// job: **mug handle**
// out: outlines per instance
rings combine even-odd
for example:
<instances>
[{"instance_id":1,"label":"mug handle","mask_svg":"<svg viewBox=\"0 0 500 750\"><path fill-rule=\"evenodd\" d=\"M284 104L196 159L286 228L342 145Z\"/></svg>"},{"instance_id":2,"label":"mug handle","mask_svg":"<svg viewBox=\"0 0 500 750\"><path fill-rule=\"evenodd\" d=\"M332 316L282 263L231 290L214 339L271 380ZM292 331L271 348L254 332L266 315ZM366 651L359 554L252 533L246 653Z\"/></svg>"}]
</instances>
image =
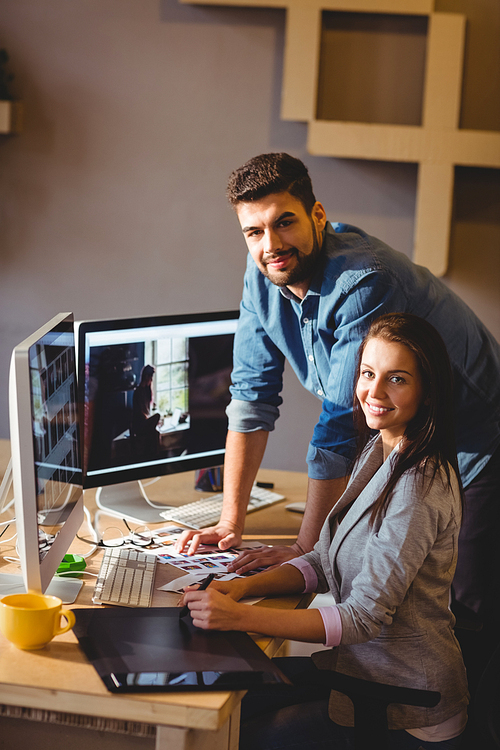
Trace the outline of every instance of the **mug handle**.
<instances>
[{"instance_id":1,"label":"mug handle","mask_svg":"<svg viewBox=\"0 0 500 750\"><path fill-rule=\"evenodd\" d=\"M71 610L67 610L65 611L61 611L61 616L65 617L67 621L66 625L58 628L54 631L54 636L59 635L65 633L70 630L74 626L75 622L75 613Z\"/></svg>"}]
</instances>

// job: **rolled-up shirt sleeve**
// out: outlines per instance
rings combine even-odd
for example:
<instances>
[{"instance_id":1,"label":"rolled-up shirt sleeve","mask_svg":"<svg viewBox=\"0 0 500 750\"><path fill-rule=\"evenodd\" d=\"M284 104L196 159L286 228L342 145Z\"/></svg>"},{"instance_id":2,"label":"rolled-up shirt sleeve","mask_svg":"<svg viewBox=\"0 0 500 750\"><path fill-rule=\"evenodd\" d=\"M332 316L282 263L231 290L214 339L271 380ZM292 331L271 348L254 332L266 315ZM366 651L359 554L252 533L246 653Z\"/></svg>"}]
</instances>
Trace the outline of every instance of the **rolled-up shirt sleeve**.
<instances>
[{"instance_id":1,"label":"rolled-up shirt sleeve","mask_svg":"<svg viewBox=\"0 0 500 750\"><path fill-rule=\"evenodd\" d=\"M328 450L310 444L308 450L306 461L308 466L308 474L309 478L322 480L339 478L345 476L349 473L351 462L348 458Z\"/></svg>"},{"instance_id":2,"label":"rolled-up shirt sleeve","mask_svg":"<svg viewBox=\"0 0 500 750\"><path fill-rule=\"evenodd\" d=\"M340 644L342 635L342 623L339 611L337 605L332 605L327 607L319 607L318 610L322 618L325 629L326 638L325 639L324 645L328 647L335 647Z\"/></svg>"},{"instance_id":3,"label":"rolled-up shirt sleeve","mask_svg":"<svg viewBox=\"0 0 500 750\"><path fill-rule=\"evenodd\" d=\"M342 623L339 611L336 605L319 607L318 610L322 618L325 630L325 638L324 645L330 647L334 647L338 646L341 640L342 632ZM302 557L298 557L284 563L281 565L291 565L298 569L302 574L304 578L305 586L302 593L311 593L317 590L318 584L318 578L315 570L311 564Z\"/></svg>"},{"instance_id":4,"label":"rolled-up shirt sleeve","mask_svg":"<svg viewBox=\"0 0 500 750\"><path fill-rule=\"evenodd\" d=\"M279 416L279 409L275 406L256 401L244 401L233 398L226 409L226 413L228 417L228 428L233 431L245 433L259 430L274 431L276 421Z\"/></svg>"},{"instance_id":5,"label":"rolled-up shirt sleeve","mask_svg":"<svg viewBox=\"0 0 500 750\"><path fill-rule=\"evenodd\" d=\"M305 583L305 587L301 593L311 593L316 591L318 584L318 580L316 572L312 565L302 557L298 557L281 564L284 565L291 565L297 568L303 575Z\"/></svg>"}]
</instances>

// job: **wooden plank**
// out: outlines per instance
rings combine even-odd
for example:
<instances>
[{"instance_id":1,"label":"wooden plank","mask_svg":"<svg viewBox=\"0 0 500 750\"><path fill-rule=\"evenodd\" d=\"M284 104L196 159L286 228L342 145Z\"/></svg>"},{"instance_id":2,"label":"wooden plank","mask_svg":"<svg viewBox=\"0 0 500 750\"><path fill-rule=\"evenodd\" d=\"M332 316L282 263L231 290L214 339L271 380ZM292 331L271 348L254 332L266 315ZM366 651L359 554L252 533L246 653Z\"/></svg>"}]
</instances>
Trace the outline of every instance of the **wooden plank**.
<instances>
[{"instance_id":1,"label":"wooden plank","mask_svg":"<svg viewBox=\"0 0 500 750\"><path fill-rule=\"evenodd\" d=\"M449 149L451 154L451 158L456 165L469 166L489 167L500 168L500 132L492 131L476 131L460 129L456 130L451 133L444 131L442 134L449 144Z\"/></svg>"},{"instance_id":2,"label":"wooden plank","mask_svg":"<svg viewBox=\"0 0 500 750\"><path fill-rule=\"evenodd\" d=\"M181 4L192 5L219 6L250 7L285 8L289 6L291 0L179 0Z\"/></svg>"},{"instance_id":3,"label":"wooden plank","mask_svg":"<svg viewBox=\"0 0 500 750\"><path fill-rule=\"evenodd\" d=\"M180 727L217 731L224 724L235 707L237 694L227 693L201 693L197 705L183 694L177 694L175 699L162 700L163 696L136 695L132 696L115 696L108 694L99 695L97 691L91 693L77 688L75 683L72 690L37 688L27 684L21 685L2 681L0 688L0 703L7 705L20 706L50 711L56 710L65 713L91 716L150 724L163 724ZM51 658L49 667L54 668L54 662ZM215 695L217 700L212 700Z\"/></svg>"},{"instance_id":4,"label":"wooden plank","mask_svg":"<svg viewBox=\"0 0 500 750\"><path fill-rule=\"evenodd\" d=\"M423 116L423 127L428 128L458 128L459 124L465 35L466 19L464 15L447 13L434 13L430 15L427 45L426 74L425 78Z\"/></svg>"},{"instance_id":5,"label":"wooden plank","mask_svg":"<svg viewBox=\"0 0 500 750\"><path fill-rule=\"evenodd\" d=\"M322 121L316 120L309 123L307 147L308 152L315 155L333 156L343 158L372 159L395 161L418 162L421 155L421 145L422 137L421 128L417 126L401 126L332 121Z\"/></svg>"},{"instance_id":6,"label":"wooden plank","mask_svg":"<svg viewBox=\"0 0 500 750\"><path fill-rule=\"evenodd\" d=\"M320 4L324 10L334 10L351 12L370 13L384 13L420 15L428 15L434 8L434 0L324 0ZM302 0L306 5L309 0Z\"/></svg>"},{"instance_id":7,"label":"wooden plank","mask_svg":"<svg viewBox=\"0 0 500 750\"><path fill-rule=\"evenodd\" d=\"M22 131L23 121L23 106L21 101L10 101L0 100L0 133L9 134L17 134Z\"/></svg>"},{"instance_id":8,"label":"wooden plank","mask_svg":"<svg viewBox=\"0 0 500 750\"><path fill-rule=\"evenodd\" d=\"M283 83L282 88L281 119L289 120L308 121L314 119L316 112L317 85L319 72L319 63L321 28L321 12L319 8L306 7L299 3L290 7L287 14L285 41Z\"/></svg>"},{"instance_id":9,"label":"wooden plank","mask_svg":"<svg viewBox=\"0 0 500 750\"><path fill-rule=\"evenodd\" d=\"M309 123L307 148L311 154L337 157L409 162L446 163L468 166L500 167L500 133L495 132L424 128L419 126L405 126L316 120Z\"/></svg>"},{"instance_id":10,"label":"wooden plank","mask_svg":"<svg viewBox=\"0 0 500 750\"><path fill-rule=\"evenodd\" d=\"M11 132L11 122L12 106L12 102L8 101L0 100L0 132L5 134Z\"/></svg>"},{"instance_id":11,"label":"wooden plank","mask_svg":"<svg viewBox=\"0 0 500 750\"><path fill-rule=\"evenodd\" d=\"M453 163L438 164L420 163L419 168L417 190L417 198L414 239L414 262L427 268L438 277L446 274L448 263L448 252L453 200L454 172Z\"/></svg>"},{"instance_id":12,"label":"wooden plank","mask_svg":"<svg viewBox=\"0 0 500 750\"><path fill-rule=\"evenodd\" d=\"M431 13L434 8L434 0L179 0L180 4L244 7L260 7L279 8L284 7L289 8L293 6L308 9L338 10L340 11L370 13L392 13L401 14L424 15Z\"/></svg>"}]
</instances>

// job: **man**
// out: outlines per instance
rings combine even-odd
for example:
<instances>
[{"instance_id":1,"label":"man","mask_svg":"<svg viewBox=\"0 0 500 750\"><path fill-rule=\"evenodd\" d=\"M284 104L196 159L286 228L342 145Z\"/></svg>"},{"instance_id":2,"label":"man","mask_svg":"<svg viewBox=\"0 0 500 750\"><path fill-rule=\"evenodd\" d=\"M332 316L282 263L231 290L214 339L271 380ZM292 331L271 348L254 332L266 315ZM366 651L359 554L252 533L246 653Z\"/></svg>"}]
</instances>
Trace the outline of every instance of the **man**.
<instances>
[{"instance_id":1,"label":"man","mask_svg":"<svg viewBox=\"0 0 500 750\"><path fill-rule=\"evenodd\" d=\"M249 252L239 323L235 341L232 400L228 408L229 426L226 448L223 512L217 526L198 532L186 532L180 541L179 550L192 538L190 552L194 552L200 542L218 543L221 550L240 543L250 490L280 408L284 361L288 360L303 385L322 400L322 412L312 438L307 457L309 479L306 508L298 539L291 547L262 548L242 554L233 567L242 573L260 565L276 565L313 548L323 521L344 490L355 445L352 417L352 405L357 349L370 323L381 314L395 311L410 312L427 319L441 334L448 349L455 377L459 463L467 501L454 596L472 613L481 615L492 586L491 570L494 539L487 536L498 529L500 474L500 347L470 309L434 275L358 228L338 223L329 224L322 204L316 200L305 164L284 153L256 156L230 175L227 195L237 214Z\"/></svg>"}]
</instances>

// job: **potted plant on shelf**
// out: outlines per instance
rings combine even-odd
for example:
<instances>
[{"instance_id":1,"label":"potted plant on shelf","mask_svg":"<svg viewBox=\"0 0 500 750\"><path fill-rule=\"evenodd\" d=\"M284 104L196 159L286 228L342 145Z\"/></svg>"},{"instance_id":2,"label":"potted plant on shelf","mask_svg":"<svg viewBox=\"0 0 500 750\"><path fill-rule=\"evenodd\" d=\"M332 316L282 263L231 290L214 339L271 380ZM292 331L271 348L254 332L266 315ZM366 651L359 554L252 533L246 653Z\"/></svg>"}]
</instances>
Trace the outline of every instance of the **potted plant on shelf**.
<instances>
[{"instance_id":1,"label":"potted plant on shelf","mask_svg":"<svg viewBox=\"0 0 500 750\"><path fill-rule=\"evenodd\" d=\"M20 126L20 103L14 100L10 91L10 84L14 78L13 74L8 71L7 66L10 57L4 48L0 48L0 133L8 133L19 132Z\"/></svg>"}]
</instances>

